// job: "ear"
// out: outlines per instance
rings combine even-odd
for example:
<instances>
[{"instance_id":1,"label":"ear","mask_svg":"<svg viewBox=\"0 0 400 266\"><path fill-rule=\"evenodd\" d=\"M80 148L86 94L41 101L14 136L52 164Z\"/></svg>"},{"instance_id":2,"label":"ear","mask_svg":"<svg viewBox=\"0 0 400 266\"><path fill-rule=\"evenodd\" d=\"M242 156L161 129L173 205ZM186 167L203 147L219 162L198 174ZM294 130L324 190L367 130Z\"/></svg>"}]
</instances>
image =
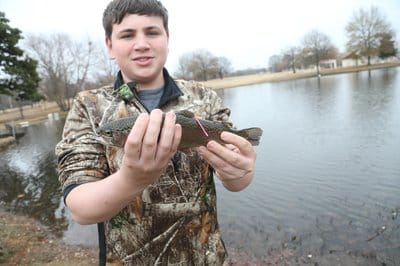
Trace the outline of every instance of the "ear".
<instances>
[{"instance_id":1,"label":"ear","mask_svg":"<svg viewBox=\"0 0 400 266\"><path fill-rule=\"evenodd\" d=\"M166 33L167 37L167 49L168 55L170 50L169 47L169 32Z\"/></svg>"},{"instance_id":2,"label":"ear","mask_svg":"<svg viewBox=\"0 0 400 266\"><path fill-rule=\"evenodd\" d=\"M110 59L115 59L115 56L113 54L112 43L111 39L107 36L105 38L105 43L107 48L108 54Z\"/></svg>"}]
</instances>

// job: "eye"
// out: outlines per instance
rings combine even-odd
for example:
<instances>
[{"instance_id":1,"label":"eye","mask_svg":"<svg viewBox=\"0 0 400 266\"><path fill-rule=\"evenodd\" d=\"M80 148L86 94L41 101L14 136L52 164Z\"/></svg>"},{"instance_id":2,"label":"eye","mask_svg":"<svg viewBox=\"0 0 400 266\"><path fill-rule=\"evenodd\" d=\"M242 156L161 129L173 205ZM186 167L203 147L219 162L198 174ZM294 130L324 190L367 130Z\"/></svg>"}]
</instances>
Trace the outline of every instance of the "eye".
<instances>
[{"instance_id":1,"label":"eye","mask_svg":"<svg viewBox=\"0 0 400 266\"><path fill-rule=\"evenodd\" d=\"M125 34L119 37L122 39L131 39L132 37L132 35L130 34Z\"/></svg>"},{"instance_id":2,"label":"eye","mask_svg":"<svg viewBox=\"0 0 400 266\"><path fill-rule=\"evenodd\" d=\"M157 36L161 34L159 32L155 30L150 30L152 31L148 31L147 34L149 36Z\"/></svg>"}]
</instances>

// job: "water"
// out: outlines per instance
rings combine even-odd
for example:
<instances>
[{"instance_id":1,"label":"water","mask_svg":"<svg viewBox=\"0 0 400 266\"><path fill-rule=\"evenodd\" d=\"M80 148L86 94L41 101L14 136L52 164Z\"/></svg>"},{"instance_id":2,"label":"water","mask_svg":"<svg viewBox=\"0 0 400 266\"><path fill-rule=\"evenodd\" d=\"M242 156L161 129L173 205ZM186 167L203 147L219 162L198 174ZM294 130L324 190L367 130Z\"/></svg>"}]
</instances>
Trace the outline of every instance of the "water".
<instances>
[{"instance_id":1,"label":"water","mask_svg":"<svg viewBox=\"0 0 400 266\"><path fill-rule=\"evenodd\" d=\"M396 250L400 255L400 219L396 216L400 208L400 68L324 77L320 80L312 79L263 84L221 91L226 105L233 106L232 119L238 127L257 125L264 129L263 139L257 149L258 155L255 179L251 186L241 193L229 193L220 188L220 202L219 209L220 221L229 246L240 244L260 255L270 248L280 244L294 244L302 252L317 253L343 251L378 253L381 257L389 256L385 262L389 264L399 258L384 253L381 249ZM368 241L383 225L385 229L381 236ZM293 243L293 238L302 242Z\"/></svg>"},{"instance_id":2,"label":"water","mask_svg":"<svg viewBox=\"0 0 400 266\"><path fill-rule=\"evenodd\" d=\"M389 265L400 262L400 233L400 68L363 72L292 81L261 84L219 91L226 105L232 108L232 120L238 128L256 126L263 128L264 132L260 145L256 148L258 156L254 181L246 190L238 193L227 192L217 181L219 219L225 241L227 246L246 251L258 257L269 254L275 250L290 250L299 255L323 256L327 254L353 254L365 257L372 256ZM78 226L72 222L62 203L55 168L54 146L61 136L62 124L55 121L29 127L26 137L21 138L19 144L0 154L0 200L11 210L29 214L49 225L69 243L95 245L96 233L94 228Z\"/></svg>"}]
</instances>

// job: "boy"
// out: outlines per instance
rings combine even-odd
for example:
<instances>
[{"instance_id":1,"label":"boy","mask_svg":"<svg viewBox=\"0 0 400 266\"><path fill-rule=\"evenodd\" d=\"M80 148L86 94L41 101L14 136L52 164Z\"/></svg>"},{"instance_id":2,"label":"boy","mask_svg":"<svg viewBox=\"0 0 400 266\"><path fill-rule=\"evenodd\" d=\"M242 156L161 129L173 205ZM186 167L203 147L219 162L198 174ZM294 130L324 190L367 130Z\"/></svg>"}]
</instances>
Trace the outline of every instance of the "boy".
<instances>
[{"instance_id":1,"label":"boy","mask_svg":"<svg viewBox=\"0 0 400 266\"><path fill-rule=\"evenodd\" d=\"M249 141L224 131L220 136L228 145L221 145L211 140L207 145L185 151L177 151L181 136L181 126L175 123L175 111L187 110L204 119L228 121L229 110L223 107L221 99L211 90L198 83L172 79L164 67L167 58L169 36L167 11L158 0L114 0L107 7L102 18L106 36L106 44L110 57L116 61L120 69L114 85L90 91L83 91L76 98L66 120L62 139L56 148L59 165L59 179L63 186L64 199L75 221L81 224L98 223L99 233L100 264L105 264L106 255L118 258L125 265L222 265L226 260L226 252L220 233L217 220L215 186L213 180L213 170L228 190L239 191L246 187L252 180L256 154ZM123 148L105 145L95 131L100 124L134 114L140 114L129 135ZM163 120L162 112L167 113Z\"/></svg>"}]
</instances>

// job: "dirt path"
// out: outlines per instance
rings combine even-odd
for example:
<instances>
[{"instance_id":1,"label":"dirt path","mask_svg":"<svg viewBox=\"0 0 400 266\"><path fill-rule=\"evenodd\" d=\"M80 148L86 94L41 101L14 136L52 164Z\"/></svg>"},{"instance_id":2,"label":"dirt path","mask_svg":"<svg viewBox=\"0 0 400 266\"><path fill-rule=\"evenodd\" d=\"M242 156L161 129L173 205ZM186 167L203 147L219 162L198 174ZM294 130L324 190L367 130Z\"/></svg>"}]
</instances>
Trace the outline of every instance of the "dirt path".
<instances>
[{"instance_id":1,"label":"dirt path","mask_svg":"<svg viewBox=\"0 0 400 266\"><path fill-rule=\"evenodd\" d=\"M98 265L97 256L97 249L66 245L62 240L53 236L47 228L31 218L17 215L13 215L0 209L0 265L66 265L81 265L83 266Z\"/></svg>"}]
</instances>

